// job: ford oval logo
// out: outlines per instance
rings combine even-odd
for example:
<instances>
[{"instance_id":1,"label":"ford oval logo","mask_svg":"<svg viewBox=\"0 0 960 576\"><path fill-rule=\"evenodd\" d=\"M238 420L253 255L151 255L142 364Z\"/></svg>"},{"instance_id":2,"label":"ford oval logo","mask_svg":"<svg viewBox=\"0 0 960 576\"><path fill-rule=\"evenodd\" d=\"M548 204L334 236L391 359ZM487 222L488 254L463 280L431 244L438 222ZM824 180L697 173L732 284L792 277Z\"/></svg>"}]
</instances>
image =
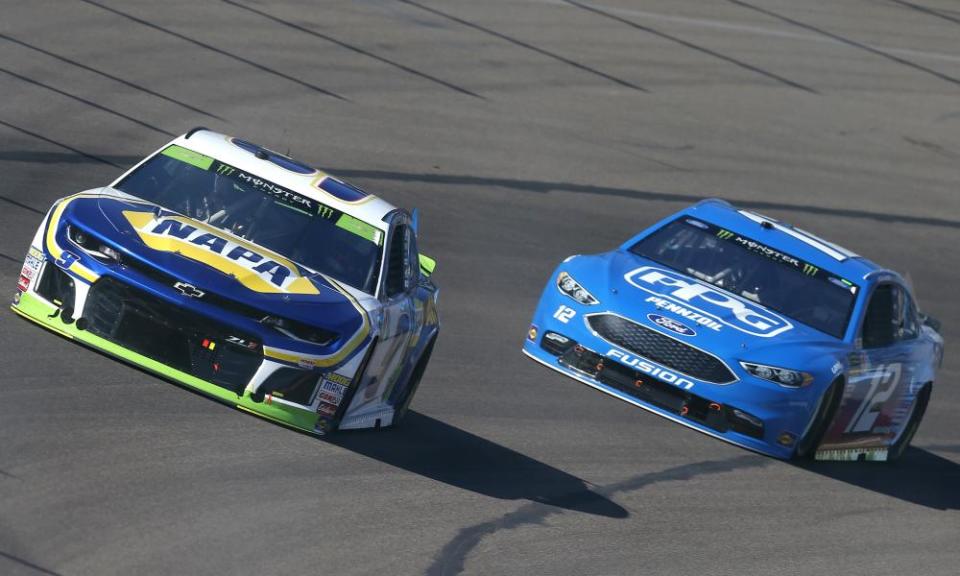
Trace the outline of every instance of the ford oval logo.
<instances>
[{"instance_id":1,"label":"ford oval logo","mask_svg":"<svg viewBox=\"0 0 960 576\"><path fill-rule=\"evenodd\" d=\"M648 314L647 318L652 322L675 333L685 336L695 336L696 332L691 328L680 322L667 317L655 314Z\"/></svg>"}]
</instances>

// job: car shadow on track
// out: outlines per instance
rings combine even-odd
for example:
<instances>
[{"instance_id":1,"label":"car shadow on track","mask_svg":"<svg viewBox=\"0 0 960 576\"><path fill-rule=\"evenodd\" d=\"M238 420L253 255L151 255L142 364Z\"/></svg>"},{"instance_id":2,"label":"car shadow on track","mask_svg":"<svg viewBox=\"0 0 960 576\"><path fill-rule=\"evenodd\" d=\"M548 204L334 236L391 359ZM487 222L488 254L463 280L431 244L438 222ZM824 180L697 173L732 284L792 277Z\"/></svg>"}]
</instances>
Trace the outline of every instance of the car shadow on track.
<instances>
[{"instance_id":1,"label":"car shadow on track","mask_svg":"<svg viewBox=\"0 0 960 576\"><path fill-rule=\"evenodd\" d=\"M941 510L960 510L960 464L921 448L910 447L896 463L849 462L809 462L796 464L802 469L853 485L915 504Z\"/></svg>"},{"instance_id":2,"label":"car shadow on track","mask_svg":"<svg viewBox=\"0 0 960 576\"><path fill-rule=\"evenodd\" d=\"M574 476L515 451L430 417L411 411L400 426L386 434L371 430L359 430L333 436L328 440L331 444L446 484L495 498L510 500L527 500L561 508L611 518L626 518L629 514L624 508L592 490L586 482Z\"/></svg>"}]
</instances>

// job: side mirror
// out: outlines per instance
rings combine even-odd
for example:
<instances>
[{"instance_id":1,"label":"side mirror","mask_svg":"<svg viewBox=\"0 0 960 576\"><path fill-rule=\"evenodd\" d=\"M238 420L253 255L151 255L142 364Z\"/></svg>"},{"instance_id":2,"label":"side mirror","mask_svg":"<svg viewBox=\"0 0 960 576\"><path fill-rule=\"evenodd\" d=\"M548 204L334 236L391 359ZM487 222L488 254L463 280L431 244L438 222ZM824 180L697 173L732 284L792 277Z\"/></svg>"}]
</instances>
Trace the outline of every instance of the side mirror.
<instances>
[{"instance_id":1,"label":"side mirror","mask_svg":"<svg viewBox=\"0 0 960 576\"><path fill-rule=\"evenodd\" d=\"M920 320L924 325L928 326L940 334L941 328L941 322L938 320L924 313L919 313Z\"/></svg>"},{"instance_id":2,"label":"side mirror","mask_svg":"<svg viewBox=\"0 0 960 576\"><path fill-rule=\"evenodd\" d=\"M434 270L436 265L436 261L429 257L419 253L419 264L420 270L422 274L428 277L432 274Z\"/></svg>"}]
</instances>

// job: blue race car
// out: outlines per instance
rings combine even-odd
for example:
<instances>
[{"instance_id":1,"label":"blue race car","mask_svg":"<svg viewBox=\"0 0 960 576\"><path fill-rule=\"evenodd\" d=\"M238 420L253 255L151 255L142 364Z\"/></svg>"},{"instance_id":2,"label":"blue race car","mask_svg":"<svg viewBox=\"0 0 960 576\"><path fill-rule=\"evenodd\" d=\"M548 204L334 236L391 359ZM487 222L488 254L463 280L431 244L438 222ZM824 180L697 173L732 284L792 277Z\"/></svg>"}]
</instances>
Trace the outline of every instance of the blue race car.
<instances>
[{"instance_id":1,"label":"blue race car","mask_svg":"<svg viewBox=\"0 0 960 576\"><path fill-rule=\"evenodd\" d=\"M429 278L435 262L417 253L417 212L410 213L301 162L246 141L198 128L166 145L103 188L86 191L58 200L38 227L22 269L12 307L17 314L48 329L249 412L320 435L338 429L389 426L403 418L426 366L438 331L437 288Z\"/></svg>"},{"instance_id":2,"label":"blue race car","mask_svg":"<svg viewBox=\"0 0 960 576\"><path fill-rule=\"evenodd\" d=\"M922 418L944 350L937 321L920 313L911 289L900 275L795 227L714 199L700 202L655 224L610 253L566 258L549 280L535 312L523 350L533 360L605 393L706 434L777 458L808 457L827 460L894 460L906 450Z\"/></svg>"}]
</instances>

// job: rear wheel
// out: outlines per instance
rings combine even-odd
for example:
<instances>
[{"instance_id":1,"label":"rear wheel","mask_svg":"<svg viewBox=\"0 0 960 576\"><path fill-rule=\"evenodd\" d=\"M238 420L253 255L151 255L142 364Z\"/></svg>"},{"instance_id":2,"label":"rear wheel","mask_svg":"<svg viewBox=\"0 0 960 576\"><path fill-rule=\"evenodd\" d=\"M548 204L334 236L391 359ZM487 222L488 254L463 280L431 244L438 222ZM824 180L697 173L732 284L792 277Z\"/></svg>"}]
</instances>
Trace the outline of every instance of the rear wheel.
<instances>
[{"instance_id":1,"label":"rear wheel","mask_svg":"<svg viewBox=\"0 0 960 576\"><path fill-rule=\"evenodd\" d=\"M810 459L814 456L815 452L834 417L841 401L844 385L843 378L839 378L834 381L821 398L817 411L806 433L797 444L794 457L798 459Z\"/></svg>"},{"instance_id":2,"label":"rear wheel","mask_svg":"<svg viewBox=\"0 0 960 576\"><path fill-rule=\"evenodd\" d=\"M401 399L397 403L395 410L392 424L395 426L399 425L407 415L409 406L422 378L430 359L436 338L436 335L427 346L417 363L410 376L410 379Z\"/></svg>"},{"instance_id":3,"label":"rear wheel","mask_svg":"<svg viewBox=\"0 0 960 576\"><path fill-rule=\"evenodd\" d=\"M900 458L907 449L915 434L919 426L925 412L932 390L932 384L926 384L918 394L910 417L901 434L897 441L889 448L888 452L887 461L891 462Z\"/></svg>"}]
</instances>

